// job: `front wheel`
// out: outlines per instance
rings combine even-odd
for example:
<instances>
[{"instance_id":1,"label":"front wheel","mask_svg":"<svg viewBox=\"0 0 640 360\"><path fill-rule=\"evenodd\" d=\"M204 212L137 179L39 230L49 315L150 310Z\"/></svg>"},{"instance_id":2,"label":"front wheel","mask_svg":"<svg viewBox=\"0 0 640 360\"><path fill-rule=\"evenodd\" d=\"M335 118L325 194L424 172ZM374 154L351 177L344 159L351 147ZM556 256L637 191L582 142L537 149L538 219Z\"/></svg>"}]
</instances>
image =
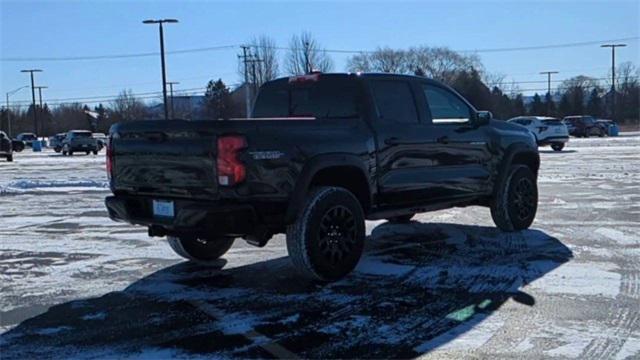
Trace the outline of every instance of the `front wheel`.
<instances>
[{"instance_id":1,"label":"front wheel","mask_svg":"<svg viewBox=\"0 0 640 360\"><path fill-rule=\"evenodd\" d=\"M13 160L13 156L12 154L8 154L6 158L7 162L12 162Z\"/></svg>"},{"instance_id":2,"label":"front wheel","mask_svg":"<svg viewBox=\"0 0 640 360\"><path fill-rule=\"evenodd\" d=\"M365 235L365 222L363 210L357 198L346 189L338 187L319 187L312 190L307 197L305 206L295 223L288 226L286 239L288 252L293 264L300 274L307 278L319 281L335 281L344 277L355 268L363 252Z\"/></svg>"},{"instance_id":3,"label":"front wheel","mask_svg":"<svg viewBox=\"0 0 640 360\"><path fill-rule=\"evenodd\" d=\"M509 232L522 230L528 228L532 223L536 215L538 200L538 195L536 177L529 167L522 165L517 165L511 167L505 181L501 184L497 184L499 187L496 192L495 197L491 203L491 213L493 221L501 230Z\"/></svg>"},{"instance_id":4,"label":"front wheel","mask_svg":"<svg viewBox=\"0 0 640 360\"><path fill-rule=\"evenodd\" d=\"M180 237L168 236L167 239L170 246L177 254L187 259L194 261L210 261L218 259L230 249L235 239L231 237L223 237L211 239L200 239L193 237Z\"/></svg>"},{"instance_id":5,"label":"front wheel","mask_svg":"<svg viewBox=\"0 0 640 360\"><path fill-rule=\"evenodd\" d=\"M555 151L562 151L565 145L564 143L553 143L552 145L551 143L551 148Z\"/></svg>"}]
</instances>

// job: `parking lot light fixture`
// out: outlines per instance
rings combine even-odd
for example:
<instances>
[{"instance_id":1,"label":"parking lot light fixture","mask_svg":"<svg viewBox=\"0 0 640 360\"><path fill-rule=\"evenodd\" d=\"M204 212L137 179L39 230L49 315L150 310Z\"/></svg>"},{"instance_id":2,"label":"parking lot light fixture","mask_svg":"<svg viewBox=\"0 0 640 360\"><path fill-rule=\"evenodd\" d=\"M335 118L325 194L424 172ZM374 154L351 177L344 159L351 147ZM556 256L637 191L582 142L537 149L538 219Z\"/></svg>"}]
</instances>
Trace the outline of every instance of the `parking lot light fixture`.
<instances>
[{"instance_id":1,"label":"parking lot light fixture","mask_svg":"<svg viewBox=\"0 0 640 360\"><path fill-rule=\"evenodd\" d=\"M162 77L163 91L164 113L164 117L166 121L168 118L168 108L167 99L166 78L165 55L164 48L163 23L176 23L179 21L175 19L148 19L143 21L143 24L159 24L160 46L161 59Z\"/></svg>"}]
</instances>

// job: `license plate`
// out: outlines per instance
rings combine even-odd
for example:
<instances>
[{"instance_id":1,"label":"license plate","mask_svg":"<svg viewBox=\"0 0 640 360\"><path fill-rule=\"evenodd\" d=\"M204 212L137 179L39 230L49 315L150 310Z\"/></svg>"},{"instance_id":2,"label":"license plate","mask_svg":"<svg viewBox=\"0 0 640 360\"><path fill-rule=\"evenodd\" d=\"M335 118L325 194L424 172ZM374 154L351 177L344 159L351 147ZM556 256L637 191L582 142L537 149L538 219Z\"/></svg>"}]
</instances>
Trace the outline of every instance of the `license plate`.
<instances>
[{"instance_id":1,"label":"license plate","mask_svg":"<svg viewBox=\"0 0 640 360\"><path fill-rule=\"evenodd\" d=\"M156 216L173 218L174 216L174 205L173 201L155 200L153 200L153 215Z\"/></svg>"}]
</instances>

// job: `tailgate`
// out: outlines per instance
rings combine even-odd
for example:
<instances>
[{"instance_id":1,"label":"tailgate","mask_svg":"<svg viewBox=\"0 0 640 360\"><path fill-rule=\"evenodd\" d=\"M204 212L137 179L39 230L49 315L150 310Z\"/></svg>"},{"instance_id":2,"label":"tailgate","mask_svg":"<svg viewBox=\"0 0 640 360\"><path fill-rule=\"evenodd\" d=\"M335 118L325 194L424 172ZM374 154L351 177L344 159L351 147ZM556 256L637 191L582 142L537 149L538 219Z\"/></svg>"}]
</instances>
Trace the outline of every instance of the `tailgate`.
<instances>
[{"instance_id":1,"label":"tailgate","mask_svg":"<svg viewBox=\"0 0 640 360\"><path fill-rule=\"evenodd\" d=\"M206 198L211 199L216 197L217 189L215 162L216 151L215 134L191 130L189 124L182 126L176 126L176 121L145 121L131 126L127 124L115 126L112 132L113 173L111 186L114 192L121 191L143 195L154 195L172 197Z\"/></svg>"}]
</instances>

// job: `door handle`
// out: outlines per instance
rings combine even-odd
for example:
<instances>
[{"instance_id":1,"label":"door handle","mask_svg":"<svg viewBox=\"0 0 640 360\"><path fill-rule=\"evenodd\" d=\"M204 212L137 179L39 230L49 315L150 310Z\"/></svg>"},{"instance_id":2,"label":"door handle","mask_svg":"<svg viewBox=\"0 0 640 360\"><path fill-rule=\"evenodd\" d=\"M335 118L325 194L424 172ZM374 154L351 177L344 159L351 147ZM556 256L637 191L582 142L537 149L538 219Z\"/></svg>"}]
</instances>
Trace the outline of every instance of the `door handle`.
<instances>
[{"instance_id":1,"label":"door handle","mask_svg":"<svg viewBox=\"0 0 640 360\"><path fill-rule=\"evenodd\" d=\"M439 143L443 144L447 144L449 142L449 138L447 136L443 136L438 138L435 140Z\"/></svg>"},{"instance_id":2,"label":"door handle","mask_svg":"<svg viewBox=\"0 0 640 360\"><path fill-rule=\"evenodd\" d=\"M386 139L385 138L384 143L387 145L397 145L401 143L397 137L391 137Z\"/></svg>"}]
</instances>

